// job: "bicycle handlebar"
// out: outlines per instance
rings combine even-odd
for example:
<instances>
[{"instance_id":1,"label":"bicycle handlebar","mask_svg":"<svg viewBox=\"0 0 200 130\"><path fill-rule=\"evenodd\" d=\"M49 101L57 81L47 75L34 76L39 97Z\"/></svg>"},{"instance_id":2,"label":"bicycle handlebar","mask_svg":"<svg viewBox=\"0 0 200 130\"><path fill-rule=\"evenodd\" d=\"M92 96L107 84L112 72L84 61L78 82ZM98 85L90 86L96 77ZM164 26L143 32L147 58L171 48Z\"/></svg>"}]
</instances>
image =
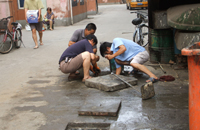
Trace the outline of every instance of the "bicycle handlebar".
<instances>
[{"instance_id":1,"label":"bicycle handlebar","mask_svg":"<svg viewBox=\"0 0 200 130\"><path fill-rule=\"evenodd\" d=\"M14 16L9 16L9 17L1 19L0 21L6 20L12 18Z\"/></svg>"},{"instance_id":2,"label":"bicycle handlebar","mask_svg":"<svg viewBox=\"0 0 200 130\"><path fill-rule=\"evenodd\" d=\"M145 18L148 17L143 14L139 12L129 12L132 13L136 13L140 15L144 18Z\"/></svg>"}]
</instances>

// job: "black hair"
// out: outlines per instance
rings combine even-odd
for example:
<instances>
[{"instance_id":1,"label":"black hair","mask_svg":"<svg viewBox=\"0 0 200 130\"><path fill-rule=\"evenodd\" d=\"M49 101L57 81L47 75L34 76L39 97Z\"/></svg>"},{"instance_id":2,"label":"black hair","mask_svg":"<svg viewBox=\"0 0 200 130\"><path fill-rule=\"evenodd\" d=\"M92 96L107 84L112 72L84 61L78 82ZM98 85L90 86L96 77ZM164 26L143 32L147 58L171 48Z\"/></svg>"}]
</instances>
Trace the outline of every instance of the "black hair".
<instances>
[{"instance_id":1,"label":"black hair","mask_svg":"<svg viewBox=\"0 0 200 130\"><path fill-rule=\"evenodd\" d=\"M94 23L91 23L87 24L85 29L89 30L88 31L92 30L96 30L97 29L95 24Z\"/></svg>"},{"instance_id":2,"label":"black hair","mask_svg":"<svg viewBox=\"0 0 200 130\"><path fill-rule=\"evenodd\" d=\"M52 9L49 7L48 6L47 11L50 10L51 13Z\"/></svg>"},{"instance_id":3,"label":"black hair","mask_svg":"<svg viewBox=\"0 0 200 130\"><path fill-rule=\"evenodd\" d=\"M92 40L93 38L93 42L95 43L95 46L98 42L98 41L95 35L94 34L90 34L85 37L87 40Z\"/></svg>"},{"instance_id":4,"label":"black hair","mask_svg":"<svg viewBox=\"0 0 200 130\"><path fill-rule=\"evenodd\" d=\"M102 57L105 57L105 53L107 50L108 52L107 47L111 47L112 43L108 42L103 42L100 46L100 52Z\"/></svg>"}]
</instances>

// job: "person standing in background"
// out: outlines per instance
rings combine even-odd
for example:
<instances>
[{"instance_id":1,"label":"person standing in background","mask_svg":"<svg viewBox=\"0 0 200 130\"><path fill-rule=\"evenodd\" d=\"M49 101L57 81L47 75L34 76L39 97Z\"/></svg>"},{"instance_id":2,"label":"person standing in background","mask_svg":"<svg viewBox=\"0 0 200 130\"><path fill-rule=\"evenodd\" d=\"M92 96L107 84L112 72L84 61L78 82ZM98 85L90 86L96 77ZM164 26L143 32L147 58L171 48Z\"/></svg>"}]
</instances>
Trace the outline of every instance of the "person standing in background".
<instances>
[{"instance_id":1,"label":"person standing in background","mask_svg":"<svg viewBox=\"0 0 200 130\"><path fill-rule=\"evenodd\" d=\"M41 45L43 45L42 38L43 34L42 29L43 25L42 20L41 9L45 8L44 7L43 4L41 0L24 0L25 16L26 21L28 22L27 19L27 15L26 15L28 10L38 10L39 14L38 17L38 23L29 23L29 24L31 28L32 33L32 37L35 43L35 45L34 49L40 48L39 47L39 45L37 39L36 30L38 31L39 35L40 46Z\"/></svg>"}]
</instances>

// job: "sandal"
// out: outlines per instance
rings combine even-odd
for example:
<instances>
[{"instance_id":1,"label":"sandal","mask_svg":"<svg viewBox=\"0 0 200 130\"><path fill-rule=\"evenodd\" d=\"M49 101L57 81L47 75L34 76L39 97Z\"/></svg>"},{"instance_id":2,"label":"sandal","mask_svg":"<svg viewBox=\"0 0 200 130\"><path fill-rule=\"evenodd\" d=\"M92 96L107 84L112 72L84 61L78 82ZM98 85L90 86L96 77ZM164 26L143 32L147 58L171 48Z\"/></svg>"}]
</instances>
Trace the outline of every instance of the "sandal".
<instances>
[{"instance_id":1,"label":"sandal","mask_svg":"<svg viewBox=\"0 0 200 130\"><path fill-rule=\"evenodd\" d=\"M143 74L138 70L134 69L132 71L128 72L129 76L131 74L132 75L137 74L141 75L139 74Z\"/></svg>"},{"instance_id":2,"label":"sandal","mask_svg":"<svg viewBox=\"0 0 200 130\"><path fill-rule=\"evenodd\" d=\"M159 79L156 79L152 77L151 77L145 82L149 83L148 82L156 83L155 82L159 81Z\"/></svg>"}]
</instances>

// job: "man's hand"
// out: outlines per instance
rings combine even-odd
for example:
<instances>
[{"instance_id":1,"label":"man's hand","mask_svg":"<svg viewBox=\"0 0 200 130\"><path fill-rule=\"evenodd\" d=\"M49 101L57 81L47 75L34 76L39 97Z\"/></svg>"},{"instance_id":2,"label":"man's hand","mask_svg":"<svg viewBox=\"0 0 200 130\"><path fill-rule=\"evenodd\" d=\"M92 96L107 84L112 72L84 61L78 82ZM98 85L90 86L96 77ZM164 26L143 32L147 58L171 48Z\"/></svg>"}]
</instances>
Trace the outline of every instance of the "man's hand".
<instances>
[{"instance_id":1,"label":"man's hand","mask_svg":"<svg viewBox=\"0 0 200 130\"><path fill-rule=\"evenodd\" d=\"M97 50L95 47L93 50L94 54L96 54Z\"/></svg>"},{"instance_id":2,"label":"man's hand","mask_svg":"<svg viewBox=\"0 0 200 130\"><path fill-rule=\"evenodd\" d=\"M77 42L69 41L68 46L70 46L74 44L75 43Z\"/></svg>"},{"instance_id":3,"label":"man's hand","mask_svg":"<svg viewBox=\"0 0 200 130\"><path fill-rule=\"evenodd\" d=\"M106 57L109 61L110 60L114 58L114 55L105 55L105 59Z\"/></svg>"}]
</instances>

